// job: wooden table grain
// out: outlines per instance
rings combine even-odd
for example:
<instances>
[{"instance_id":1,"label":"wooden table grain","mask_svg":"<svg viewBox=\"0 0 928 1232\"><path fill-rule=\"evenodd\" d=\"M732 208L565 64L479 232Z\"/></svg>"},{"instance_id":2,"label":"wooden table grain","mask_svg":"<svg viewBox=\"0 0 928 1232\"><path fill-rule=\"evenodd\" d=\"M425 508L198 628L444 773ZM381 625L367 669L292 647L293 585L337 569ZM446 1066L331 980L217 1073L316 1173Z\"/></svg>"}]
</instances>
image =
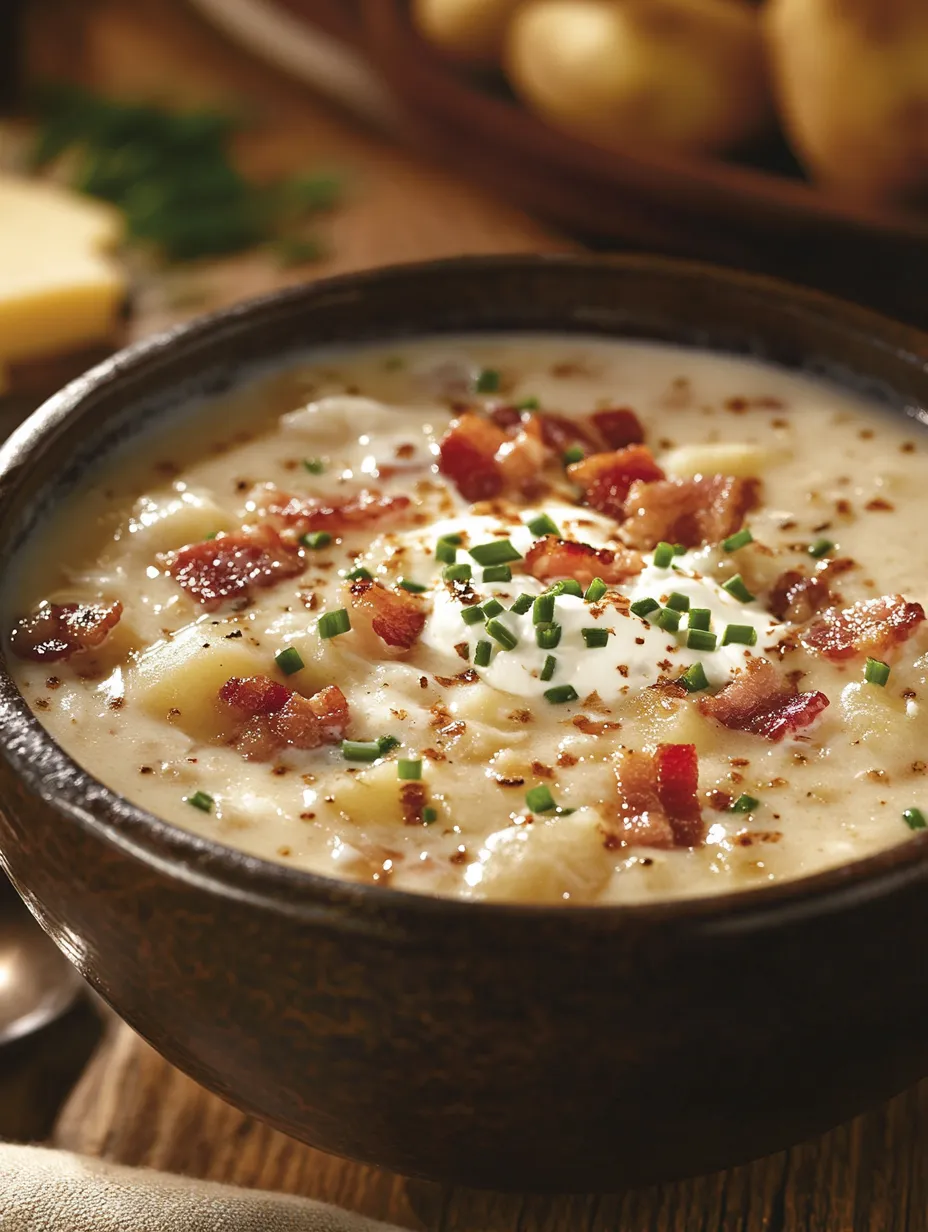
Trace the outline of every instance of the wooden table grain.
<instances>
[{"instance_id":1,"label":"wooden table grain","mask_svg":"<svg viewBox=\"0 0 928 1232\"><path fill-rule=\"evenodd\" d=\"M882 1232L928 1231L928 1082L905 1093L884 1107L807 1144L726 1173L630 1193L557 1198L483 1193L412 1180L330 1157L285 1137L213 1096L174 1069L114 1017L108 1016L103 1040L59 1116L52 1142L79 1152L200 1177L310 1196L423 1232ZM241 142L241 160L256 175L270 175L319 162L343 166L355 184L350 201L326 226L332 256L311 272L320 274L392 261L477 251L557 250L567 242L455 177L452 150L443 168L402 153L226 44L178 0L143 5L129 0L35 0L29 7L29 64L32 77L68 74L104 92L166 96L174 102L249 102L264 122ZM206 264L185 275L181 290L197 302L184 304L170 278L147 287L137 306L130 332L138 336L209 306L218 306L308 275L306 270L283 272L261 254Z\"/></svg>"}]
</instances>

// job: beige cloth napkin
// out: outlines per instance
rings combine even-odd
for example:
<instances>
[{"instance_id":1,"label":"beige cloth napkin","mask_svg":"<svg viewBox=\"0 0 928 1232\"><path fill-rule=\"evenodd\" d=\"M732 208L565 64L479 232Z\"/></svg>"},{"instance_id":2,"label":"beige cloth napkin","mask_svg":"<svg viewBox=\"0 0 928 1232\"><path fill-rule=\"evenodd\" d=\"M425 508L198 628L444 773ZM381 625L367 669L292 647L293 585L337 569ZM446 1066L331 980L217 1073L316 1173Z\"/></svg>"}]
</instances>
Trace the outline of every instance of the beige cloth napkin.
<instances>
[{"instance_id":1,"label":"beige cloth napkin","mask_svg":"<svg viewBox=\"0 0 928 1232\"><path fill-rule=\"evenodd\" d=\"M400 1232L396 1229L318 1202L264 1191L247 1190L140 1169L129 1168L61 1151L0 1143L0 1229L4 1232Z\"/></svg>"}]
</instances>

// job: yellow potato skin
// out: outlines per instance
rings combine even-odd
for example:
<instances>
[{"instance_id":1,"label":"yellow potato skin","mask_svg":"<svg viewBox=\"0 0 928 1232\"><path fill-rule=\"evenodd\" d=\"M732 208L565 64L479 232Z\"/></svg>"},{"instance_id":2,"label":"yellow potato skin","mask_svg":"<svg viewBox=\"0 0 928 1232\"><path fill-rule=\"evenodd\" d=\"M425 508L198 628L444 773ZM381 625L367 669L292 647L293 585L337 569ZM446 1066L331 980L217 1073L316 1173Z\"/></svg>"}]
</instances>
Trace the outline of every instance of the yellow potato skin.
<instances>
[{"instance_id":1,"label":"yellow potato skin","mask_svg":"<svg viewBox=\"0 0 928 1232\"><path fill-rule=\"evenodd\" d=\"M413 18L418 29L429 41L456 58L472 63L483 64L499 62L506 27L520 0L414 0L412 8Z\"/></svg>"},{"instance_id":2,"label":"yellow potato skin","mask_svg":"<svg viewBox=\"0 0 928 1232\"><path fill-rule=\"evenodd\" d=\"M514 88L529 105L559 127L608 147L640 147L699 154L721 151L744 143L769 125L771 112L762 27L755 11L738 0L533 0L519 9L509 27L504 62Z\"/></svg>"},{"instance_id":3,"label":"yellow potato skin","mask_svg":"<svg viewBox=\"0 0 928 1232\"><path fill-rule=\"evenodd\" d=\"M770 0L765 16L775 88L786 133L800 159L814 177L861 201L876 202L910 197L928 189L928 4L923 0Z\"/></svg>"}]
</instances>

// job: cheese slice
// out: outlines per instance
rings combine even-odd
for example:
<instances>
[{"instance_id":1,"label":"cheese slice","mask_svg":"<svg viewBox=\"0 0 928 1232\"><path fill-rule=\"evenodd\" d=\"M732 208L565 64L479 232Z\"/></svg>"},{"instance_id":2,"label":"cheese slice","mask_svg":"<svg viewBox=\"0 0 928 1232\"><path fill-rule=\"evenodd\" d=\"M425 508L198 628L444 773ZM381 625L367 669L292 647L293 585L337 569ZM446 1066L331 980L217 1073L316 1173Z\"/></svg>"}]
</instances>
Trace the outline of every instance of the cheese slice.
<instances>
[{"instance_id":1,"label":"cheese slice","mask_svg":"<svg viewBox=\"0 0 928 1232\"><path fill-rule=\"evenodd\" d=\"M124 228L122 214L112 206L86 198L52 183L0 175L0 391L6 383L6 369L11 364L75 350L107 338L114 326L127 289L125 275L110 254L122 239Z\"/></svg>"}]
</instances>

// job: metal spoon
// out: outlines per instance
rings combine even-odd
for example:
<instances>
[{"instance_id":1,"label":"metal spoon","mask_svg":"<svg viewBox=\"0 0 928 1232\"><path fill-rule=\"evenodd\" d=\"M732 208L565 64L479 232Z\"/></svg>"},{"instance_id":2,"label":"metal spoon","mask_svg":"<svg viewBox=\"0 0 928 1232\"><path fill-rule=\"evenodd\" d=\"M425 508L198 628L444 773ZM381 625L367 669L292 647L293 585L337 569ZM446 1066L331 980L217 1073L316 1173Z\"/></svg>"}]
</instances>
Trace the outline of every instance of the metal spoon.
<instances>
[{"instance_id":1,"label":"metal spoon","mask_svg":"<svg viewBox=\"0 0 928 1232\"><path fill-rule=\"evenodd\" d=\"M85 986L80 975L31 917L28 911L0 871L0 1045L4 1045L40 1029L64 1013L73 1003Z\"/></svg>"}]
</instances>

